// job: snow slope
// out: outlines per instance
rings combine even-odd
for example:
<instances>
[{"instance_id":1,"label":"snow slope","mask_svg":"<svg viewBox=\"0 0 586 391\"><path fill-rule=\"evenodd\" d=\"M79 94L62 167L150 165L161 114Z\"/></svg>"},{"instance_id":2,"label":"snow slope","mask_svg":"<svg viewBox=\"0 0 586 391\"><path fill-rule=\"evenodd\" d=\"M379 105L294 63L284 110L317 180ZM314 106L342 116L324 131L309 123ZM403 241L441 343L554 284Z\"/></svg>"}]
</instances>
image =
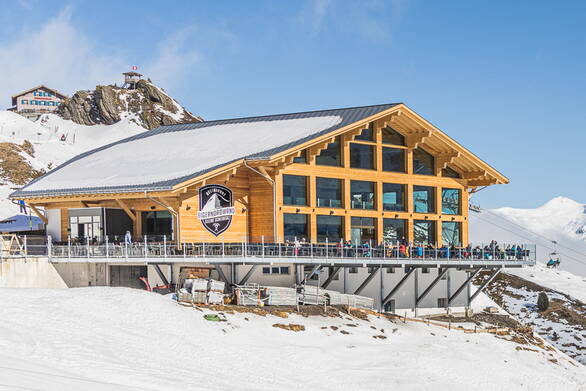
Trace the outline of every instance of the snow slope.
<instances>
[{"instance_id":1,"label":"snow slope","mask_svg":"<svg viewBox=\"0 0 586 391\"><path fill-rule=\"evenodd\" d=\"M580 276L586 277L586 237L584 233L586 222L586 206L565 197L558 197L535 209L525 209L503 208L491 210L484 210L480 213L470 212L470 241L475 242L489 242L494 239L500 242L512 243L516 242L537 244L537 254L539 262L544 263L550 258L550 253L557 251L561 256L561 269ZM556 245L551 241L557 241Z\"/></svg>"},{"instance_id":2,"label":"snow slope","mask_svg":"<svg viewBox=\"0 0 586 391\"><path fill-rule=\"evenodd\" d=\"M430 389L455 391L464 390L585 390L586 369L557 352L519 350L517 344L486 334L469 334L421 324L395 322L372 317L367 321L351 318L304 317L292 315L285 319L269 315L265 317L249 314L226 314L227 322L209 322L203 319L203 313L193 308L180 306L164 296L125 288L81 288L64 290L18 289L0 289L0 390L87 390L321 390L413 390ZM297 333L272 327L276 323L304 324L306 330ZM386 339L372 338L376 335L385 335Z\"/></svg>"},{"instance_id":3,"label":"snow slope","mask_svg":"<svg viewBox=\"0 0 586 391\"><path fill-rule=\"evenodd\" d=\"M113 125L100 125L90 126L80 125L68 120L64 120L57 115L51 114L42 115L35 123L17 114L7 111L0 111L0 142L7 142L21 144L26 140L32 143L35 151L34 158L26 157L33 168L49 170L81 153L111 142L143 132L146 130L138 125L129 117ZM18 213L18 207L12 203L7 197L17 186L11 183L0 186L0 218L4 218ZM63 135L65 140L61 141Z\"/></svg>"}]
</instances>

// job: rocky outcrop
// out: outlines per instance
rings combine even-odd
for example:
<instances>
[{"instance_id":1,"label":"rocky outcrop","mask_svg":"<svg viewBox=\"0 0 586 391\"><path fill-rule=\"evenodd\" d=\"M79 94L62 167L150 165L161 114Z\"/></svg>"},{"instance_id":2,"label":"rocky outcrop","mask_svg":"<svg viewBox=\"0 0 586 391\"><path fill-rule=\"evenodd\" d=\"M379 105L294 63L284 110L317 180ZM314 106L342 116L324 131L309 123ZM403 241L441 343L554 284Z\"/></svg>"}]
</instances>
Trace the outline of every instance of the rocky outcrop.
<instances>
[{"instance_id":1,"label":"rocky outcrop","mask_svg":"<svg viewBox=\"0 0 586 391\"><path fill-rule=\"evenodd\" d=\"M182 123L202 122L201 118L192 114L181 106L160 88L146 80L140 80L136 85L136 89L129 89L118 87L114 85L98 86L92 91L79 91L62 103L59 109L59 114L64 118L83 125L93 125L100 124L111 125L123 119L128 119L148 129L152 129L162 125L168 125Z\"/></svg>"},{"instance_id":2,"label":"rocky outcrop","mask_svg":"<svg viewBox=\"0 0 586 391\"><path fill-rule=\"evenodd\" d=\"M45 169L35 169L30 162L34 155L34 149L31 143L26 139L22 145L9 142L4 142L0 143L0 185L10 184L20 186L24 185L30 181L45 173Z\"/></svg>"}]
</instances>

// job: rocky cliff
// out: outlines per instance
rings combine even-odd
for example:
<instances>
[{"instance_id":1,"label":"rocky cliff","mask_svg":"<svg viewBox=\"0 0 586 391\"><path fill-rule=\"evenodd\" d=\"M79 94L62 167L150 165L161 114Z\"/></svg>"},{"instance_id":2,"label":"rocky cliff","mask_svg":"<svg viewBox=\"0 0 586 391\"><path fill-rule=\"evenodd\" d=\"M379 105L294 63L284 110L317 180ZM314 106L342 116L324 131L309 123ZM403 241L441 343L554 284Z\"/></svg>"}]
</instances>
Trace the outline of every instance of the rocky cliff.
<instances>
[{"instance_id":1,"label":"rocky cliff","mask_svg":"<svg viewBox=\"0 0 586 391\"><path fill-rule=\"evenodd\" d=\"M64 118L83 125L93 125L100 124L111 125L123 119L129 119L148 129L152 129L162 125L168 125L182 123L199 122L203 120L186 110L160 88L146 80L140 80L136 85L136 89L129 89L118 87L114 85L98 86L92 91L78 91L70 98L65 100L60 107L59 114Z\"/></svg>"}]
</instances>

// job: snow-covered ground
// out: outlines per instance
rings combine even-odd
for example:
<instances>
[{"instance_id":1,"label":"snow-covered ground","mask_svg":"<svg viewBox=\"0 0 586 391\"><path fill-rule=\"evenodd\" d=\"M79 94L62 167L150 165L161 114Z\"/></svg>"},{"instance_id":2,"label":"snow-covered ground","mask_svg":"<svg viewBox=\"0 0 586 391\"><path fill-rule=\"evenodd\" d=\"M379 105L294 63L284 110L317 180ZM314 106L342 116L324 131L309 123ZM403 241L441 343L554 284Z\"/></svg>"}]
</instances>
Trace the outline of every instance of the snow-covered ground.
<instances>
[{"instance_id":1,"label":"snow-covered ground","mask_svg":"<svg viewBox=\"0 0 586 391\"><path fill-rule=\"evenodd\" d=\"M32 143L35 151L34 158L26 157L33 168L49 170L77 155L84 152L126 137L140 133L146 130L132 121L130 116L113 125L100 125L90 126L80 125L53 114L42 115L35 123L15 113L7 111L0 111L0 142L9 142L21 145L26 139ZM18 207L7 198L16 186L9 183L0 187L0 218L8 217L18 213Z\"/></svg>"},{"instance_id":2,"label":"snow-covered ground","mask_svg":"<svg viewBox=\"0 0 586 391\"><path fill-rule=\"evenodd\" d=\"M286 319L270 315L263 317L251 314L226 314L227 322L210 322L203 319L203 312L177 305L169 297L126 288L80 288L66 290L0 289L0 390L204 390L387 390L391 389L412 390L428 389L445 390L584 390L586 382L586 369L556 352L517 350L519 345L488 334L469 334L421 324L394 322L373 317L368 321L351 318L290 316ZM294 332L271 327L275 323L305 325L306 331ZM372 338L381 335L387 339Z\"/></svg>"}]
</instances>

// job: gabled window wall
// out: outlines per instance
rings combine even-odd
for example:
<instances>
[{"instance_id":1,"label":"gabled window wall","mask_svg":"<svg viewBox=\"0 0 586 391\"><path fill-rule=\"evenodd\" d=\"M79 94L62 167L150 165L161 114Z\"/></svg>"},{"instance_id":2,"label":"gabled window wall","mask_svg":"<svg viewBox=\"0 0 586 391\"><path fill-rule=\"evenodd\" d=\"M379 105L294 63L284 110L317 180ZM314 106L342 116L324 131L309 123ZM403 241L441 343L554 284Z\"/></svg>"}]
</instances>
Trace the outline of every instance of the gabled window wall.
<instances>
[{"instance_id":1,"label":"gabled window wall","mask_svg":"<svg viewBox=\"0 0 586 391\"><path fill-rule=\"evenodd\" d=\"M353 137L339 136L312 160L309 155L310 149L306 149L292 162L303 163L319 166L340 167L340 171L316 168L316 175L283 175L283 200L285 206L301 206L296 209L290 208L283 212L295 212L288 219L288 238L293 231L300 236L317 235L312 239L321 242L339 237L348 240L349 236L364 243L364 238L392 241L404 239L414 243L436 244L438 239L442 242L461 243L465 220L462 209L462 188L444 187L426 178L417 179L419 175L425 175L457 179L462 176L449 166L437 173L435 156L422 147L411 149L406 146L406 139L404 135L388 126L378 130L370 124ZM438 214L455 216L448 222L438 218ZM394 174L406 174L409 166L414 177L402 177ZM314 208L331 208L328 215ZM305 223L293 224L292 219L304 219ZM439 223L443 229L442 235L438 236ZM301 166L295 166L296 173L301 172ZM420 214L415 219L409 213ZM316 199L310 201L309 194ZM412 158L411 162L406 161L408 157Z\"/></svg>"}]
</instances>

